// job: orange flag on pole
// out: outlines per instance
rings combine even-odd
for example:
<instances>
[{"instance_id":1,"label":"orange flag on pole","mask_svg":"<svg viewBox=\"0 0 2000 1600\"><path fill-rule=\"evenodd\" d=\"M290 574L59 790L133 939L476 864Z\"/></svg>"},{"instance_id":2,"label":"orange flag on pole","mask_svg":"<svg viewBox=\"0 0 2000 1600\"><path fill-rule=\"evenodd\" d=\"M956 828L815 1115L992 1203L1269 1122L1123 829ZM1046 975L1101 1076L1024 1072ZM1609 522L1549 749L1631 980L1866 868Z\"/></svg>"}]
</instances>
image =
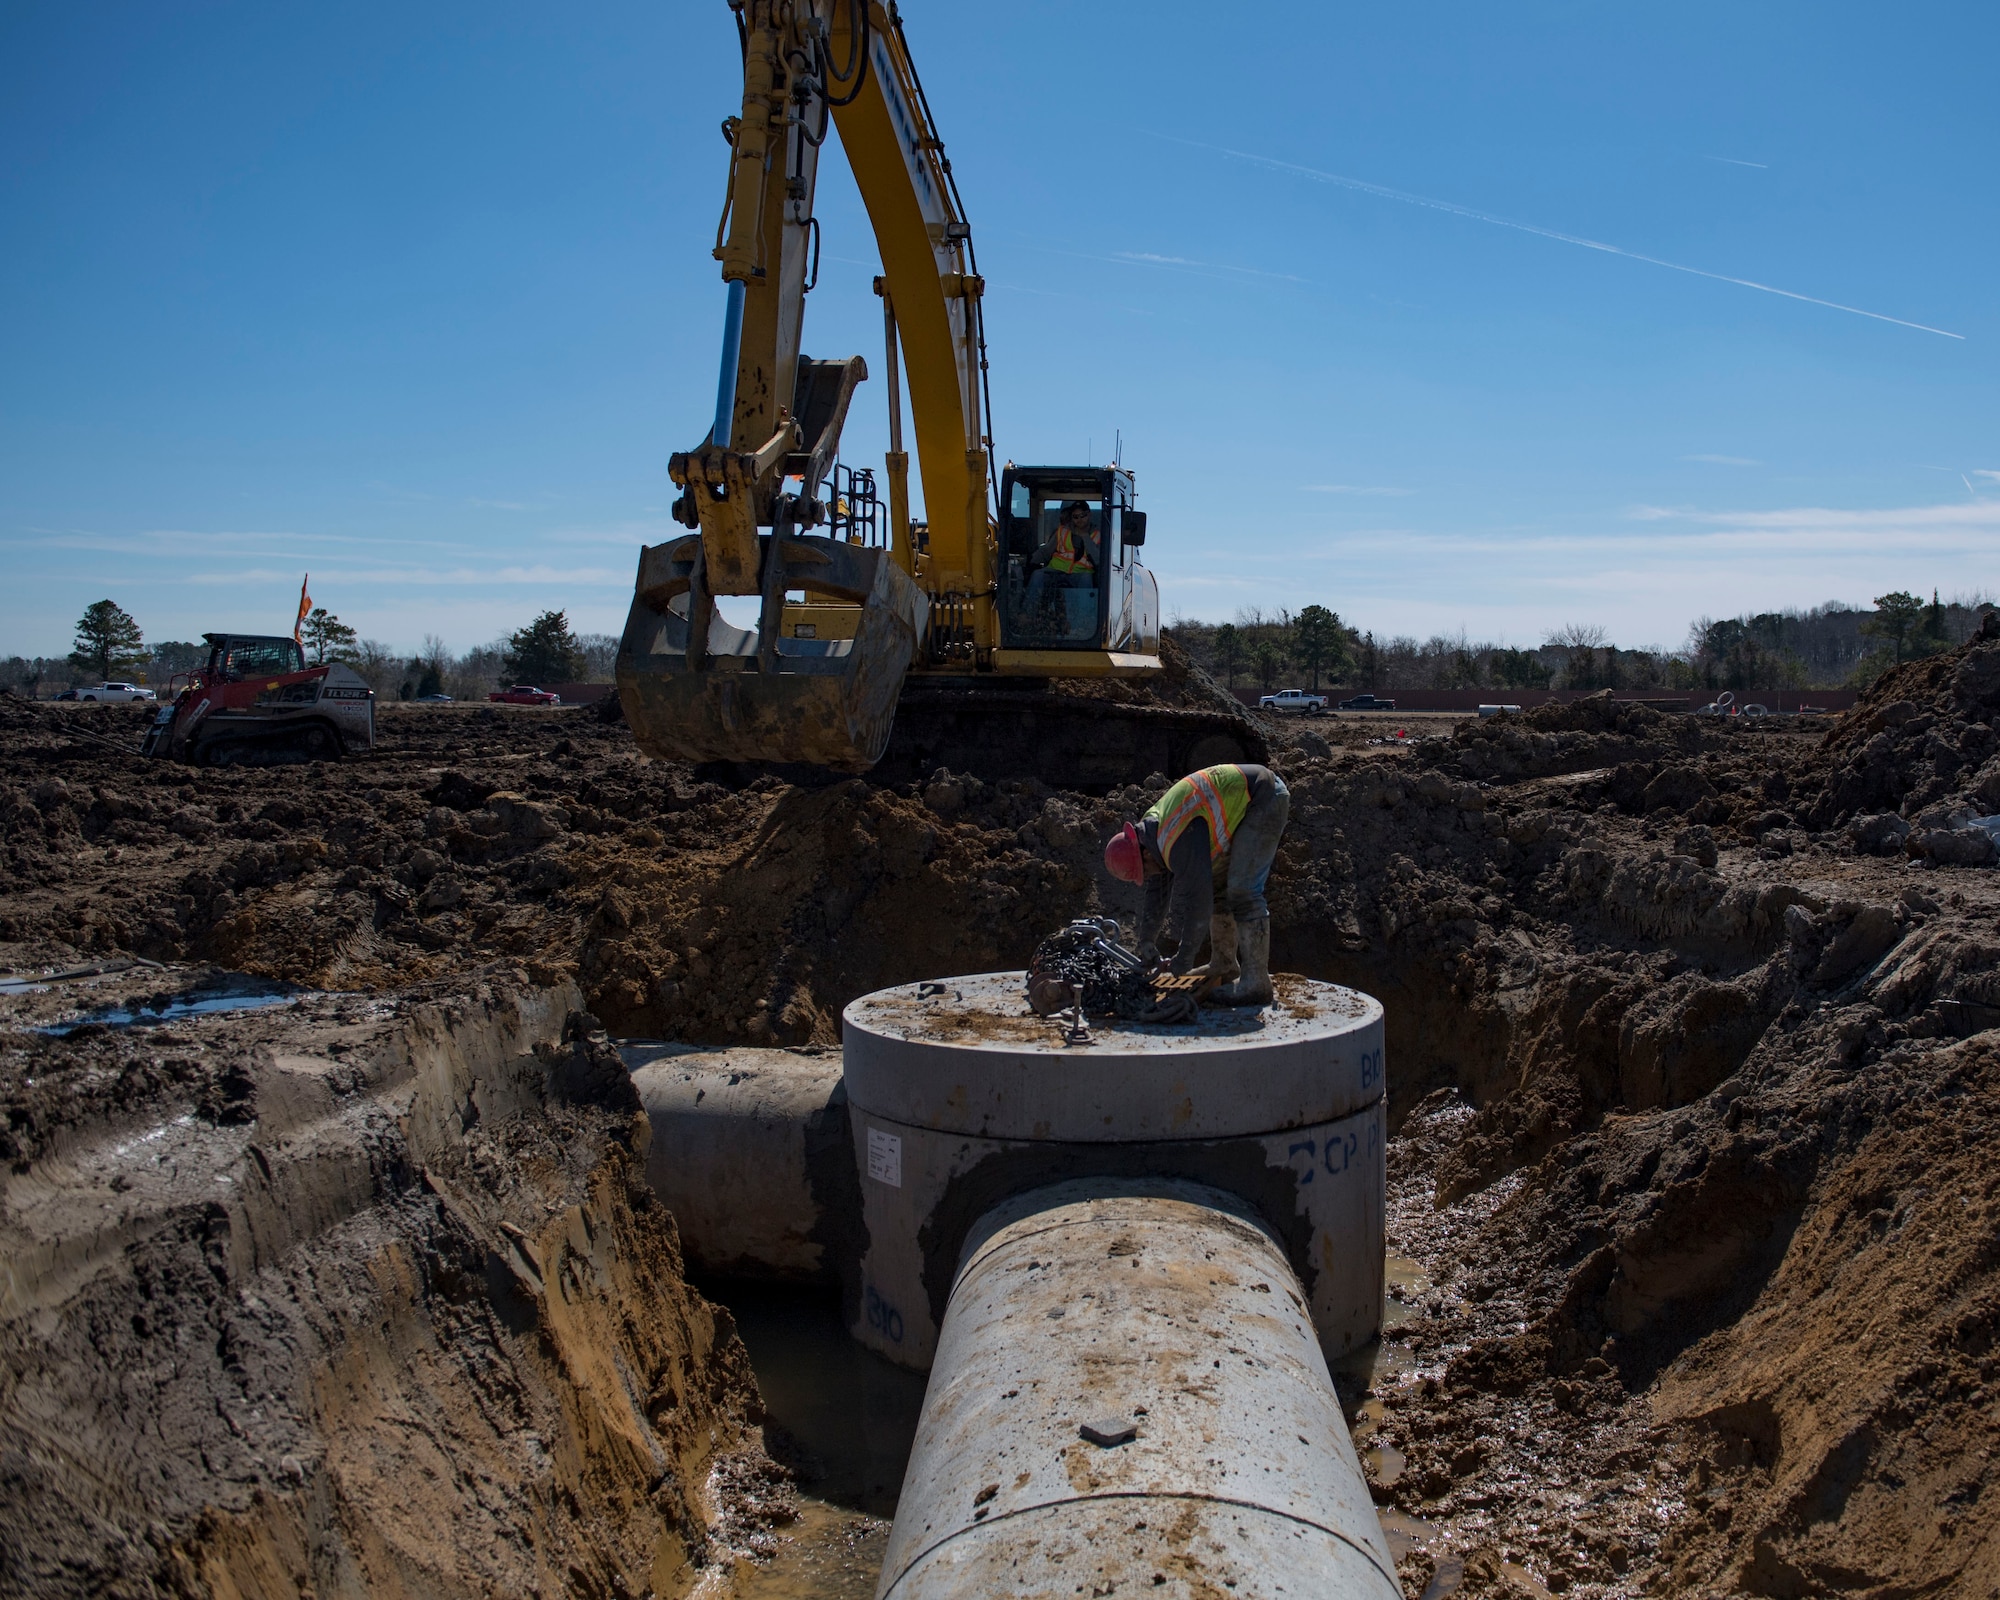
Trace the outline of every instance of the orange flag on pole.
<instances>
[{"instance_id":1,"label":"orange flag on pole","mask_svg":"<svg viewBox=\"0 0 2000 1600\"><path fill-rule=\"evenodd\" d=\"M312 602L307 589L309 574L303 576L298 610L293 635L295 643L300 643L303 625L312 608Z\"/></svg>"}]
</instances>

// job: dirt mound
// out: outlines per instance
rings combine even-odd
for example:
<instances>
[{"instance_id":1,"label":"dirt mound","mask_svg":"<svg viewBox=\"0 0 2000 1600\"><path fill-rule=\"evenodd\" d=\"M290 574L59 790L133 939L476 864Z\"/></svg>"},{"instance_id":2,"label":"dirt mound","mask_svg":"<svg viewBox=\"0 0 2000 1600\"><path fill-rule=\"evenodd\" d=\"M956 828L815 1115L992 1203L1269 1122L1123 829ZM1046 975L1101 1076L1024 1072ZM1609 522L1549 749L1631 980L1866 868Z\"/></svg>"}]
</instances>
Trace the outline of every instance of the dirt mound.
<instances>
[{"instance_id":1,"label":"dirt mound","mask_svg":"<svg viewBox=\"0 0 2000 1600\"><path fill-rule=\"evenodd\" d=\"M1844 828L1859 849L1876 853L1905 853L1950 865L1987 866L1996 860L1994 836L1969 822L2000 812L2000 740L1991 723L2000 702L2000 642L1985 630L1958 650L1900 667L1885 675L1827 735L1825 782L1811 809L1815 826Z\"/></svg>"},{"instance_id":2,"label":"dirt mound","mask_svg":"<svg viewBox=\"0 0 2000 1600\"><path fill-rule=\"evenodd\" d=\"M2000 875L1929 848L1913 868L1907 838L1952 833L1951 807L1985 810L2000 643L1903 668L1834 729L1790 719L1703 719L1595 699L1484 720L1406 747L1344 748L1298 723L1273 732L1294 819L1270 881L1276 964L1371 991L1387 1006L1399 1312L1355 1417L1413 1589L1448 1579L1470 1595L1533 1582L1568 1592L1947 1592L1973 1584L2000 1529L2000 1494L1982 1491L1991 1448L1992 1206L1971 1143L1996 1104ZM828 1045L845 1002L876 986L1022 964L1041 935L1084 911L1133 916L1138 894L1101 873L1102 840L1157 797L1150 783L1093 796L951 771L833 782L721 781L637 757L626 729L583 715L388 708L378 758L312 770L198 773L144 766L47 719L24 721L0 745L13 957L48 962L113 951L220 963L326 987L567 979L616 1034ZM210 1058L163 1050L140 1070L220 1129L242 1097ZM16 1157L43 1171L69 1120L126 1091L125 1061L71 1101L25 1099ZM1190 670L1161 690L1202 716L1220 694ZM1115 712L1119 685L1087 691Z\"/></svg>"},{"instance_id":3,"label":"dirt mound","mask_svg":"<svg viewBox=\"0 0 2000 1600\"><path fill-rule=\"evenodd\" d=\"M1505 783L1577 772L1639 760L1657 760L1664 749L1692 756L1707 747L1702 725L1685 716L1670 716L1641 705L1613 700L1607 690L1603 695L1569 703L1552 703L1521 713L1505 713L1460 724L1447 741L1431 741L1420 747L1422 760L1470 779Z\"/></svg>"},{"instance_id":4,"label":"dirt mound","mask_svg":"<svg viewBox=\"0 0 2000 1600\"><path fill-rule=\"evenodd\" d=\"M1050 689L1072 698L1128 705L1146 704L1172 709L1213 711L1236 716L1244 714L1241 702L1218 682L1185 649L1168 629L1161 635L1160 656L1163 672L1143 679L1054 679Z\"/></svg>"}]
</instances>

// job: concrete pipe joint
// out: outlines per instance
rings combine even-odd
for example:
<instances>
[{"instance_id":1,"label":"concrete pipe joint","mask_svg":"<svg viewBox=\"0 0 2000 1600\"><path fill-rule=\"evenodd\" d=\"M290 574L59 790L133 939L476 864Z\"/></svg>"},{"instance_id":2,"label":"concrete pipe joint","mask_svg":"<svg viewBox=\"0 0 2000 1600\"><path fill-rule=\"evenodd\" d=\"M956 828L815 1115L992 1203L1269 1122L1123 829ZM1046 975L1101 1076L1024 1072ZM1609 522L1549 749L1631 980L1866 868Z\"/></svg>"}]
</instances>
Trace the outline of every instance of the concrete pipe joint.
<instances>
[{"instance_id":1,"label":"concrete pipe joint","mask_svg":"<svg viewBox=\"0 0 2000 1600\"><path fill-rule=\"evenodd\" d=\"M1400 1597L1401 1591L1304 1300L1283 1248L1252 1209L1230 1194L1176 1180L1083 1180L1056 1185L1004 1203L975 1225L955 1283L878 1588L878 1600L1127 1593L1192 1596Z\"/></svg>"},{"instance_id":2,"label":"concrete pipe joint","mask_svg":"<svg viewBox=\"0 0 2000 1600\"><path fill-rule=\"evenodd\" d=\"M1017 972L890 988L855 1000L844 1012L844 1073L864 1228L852 1332L899 1365L929 1369L967 1240L981 1218L1008 1197L1071 1178L1174 1178L1205 1184L1249 1207L1271 1230L1301 1285L1308 1316L1328 1357L1338 1357L1378 1335L1382 1305L1385 1180L1383 1012L1374 999L1337 986L1281 975L1276 1003L1260 1009L1204 1009L1197 1024L1165 1027L1092 1020L1090 1043L1068 1043L1056 1023L1028 1012Z\"/></svg>"}]
</instances>

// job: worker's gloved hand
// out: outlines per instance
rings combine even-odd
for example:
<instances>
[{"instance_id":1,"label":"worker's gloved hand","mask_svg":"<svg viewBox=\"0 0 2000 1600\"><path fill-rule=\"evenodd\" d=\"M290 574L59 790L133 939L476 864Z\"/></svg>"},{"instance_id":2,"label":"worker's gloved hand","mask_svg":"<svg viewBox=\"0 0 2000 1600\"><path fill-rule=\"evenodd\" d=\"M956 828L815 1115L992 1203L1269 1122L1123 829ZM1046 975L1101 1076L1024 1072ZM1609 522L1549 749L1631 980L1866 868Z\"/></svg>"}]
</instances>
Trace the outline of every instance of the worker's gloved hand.
<instances>
[{"instance_id":1,"label":"worker's gloved hand","mask_svg":"<svg viewBox=\"0 0 2000 1600\"><path fill-rule=\"evenodd\" d=\"M1159 967L1164 959L1158 947L1151 943L1141 943L1135 953L1141 961L1145 963L1149 969Z\"/></svg>"}]
</instances>

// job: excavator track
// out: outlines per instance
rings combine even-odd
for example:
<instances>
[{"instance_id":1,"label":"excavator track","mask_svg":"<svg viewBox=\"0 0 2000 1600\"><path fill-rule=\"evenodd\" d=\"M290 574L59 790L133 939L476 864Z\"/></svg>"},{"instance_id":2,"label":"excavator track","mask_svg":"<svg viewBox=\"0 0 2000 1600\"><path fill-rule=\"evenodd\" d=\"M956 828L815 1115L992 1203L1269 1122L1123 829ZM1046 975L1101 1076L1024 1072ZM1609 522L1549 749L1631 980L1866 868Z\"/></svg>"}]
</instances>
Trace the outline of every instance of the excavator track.
<instances>
[{"instance_id":1,"label":"excavator track","mask_svg":"<svg viewBox=\"0 0 2000 1600\"><path fill-rule=\"evenodd\" d=\"M1248 716L1221 708L1179 708L1066 692L1061 687L929 680L905 684L887 751L870 776L889 783L916 781L943 767L993 781L1030 776L1058 789L1098 793L1158 776L1173 777L1221 762L1267 762L1270 750L1262 732Z\"/></svg>"}]
</instances>

